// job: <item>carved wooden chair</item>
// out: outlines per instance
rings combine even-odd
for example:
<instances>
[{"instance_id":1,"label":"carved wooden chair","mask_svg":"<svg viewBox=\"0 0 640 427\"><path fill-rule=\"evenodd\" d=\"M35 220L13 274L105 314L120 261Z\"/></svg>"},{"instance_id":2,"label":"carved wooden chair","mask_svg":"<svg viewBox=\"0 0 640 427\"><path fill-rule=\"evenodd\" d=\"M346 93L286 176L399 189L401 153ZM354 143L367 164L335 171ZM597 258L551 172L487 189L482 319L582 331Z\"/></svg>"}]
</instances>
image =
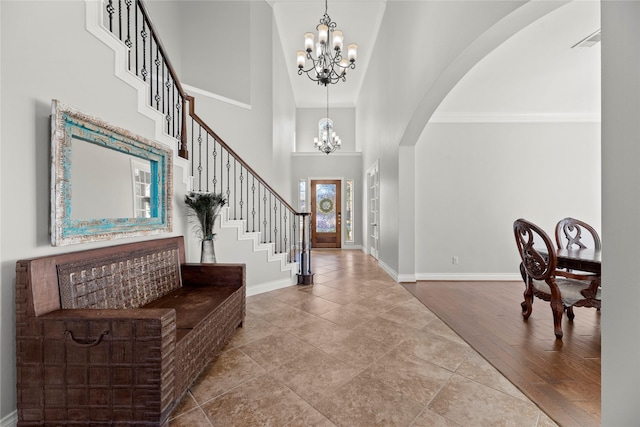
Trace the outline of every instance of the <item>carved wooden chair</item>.
<instances>
[{"instance_id":1,"label":"carved wooden chair","mask_svg":"<svg viewBox=\"0 0 640 427\"><path fill-rule=\"evenodd\" d=\"M596 230L590 225L580 220L571 217L567 217L558 222L555 229L555 237L558 249L582 249L590 247L586 244L592 244L594 249L601 250L601 240ZM571 319L574 316L572 307L567 307L567 314ZM591 242L587 242L588 238L583 240L584 230L590 234Z\"/></svg>"},{"instance_id":2,"label":"carved wooden chair","mask_svg":"<svg viewBox=\"0 0 640 427\"><path fill-rule=\"evenodd\" d=\"M524 300L522 304L523 316L526 321L531 315L534 296L549 302L552 310L554 322L554 332L557 339L561 339L563 334L561 321L564 311L575 306L580 306L600 308L601 304L599 283L601 278L597 275L577 274L557 269L556 249L548 235L540 228L534 224L524 219L517 219L513 225L514 234L521 260L520 270L525 284ZM573 321L574 316L572 309L567 312L568 320ZM596 292L590 293L590 289L594 287L598 288Z\"/></svg>"},{"instance_id":3,"label":"carved wooden chair","mask_svg":"<svg viewBox=\"0 0 640 427\"><path fill-rule=\"evenodd\" d=\"M601 240L596 230L588 224L575 218L568 217L559 221L556 226L555 233L556 242L558 249L587 248L582 239L583 237L583 230L589 232L592 238L594 247L596 249L601 249Z\"/></svg>"}]
</instances>

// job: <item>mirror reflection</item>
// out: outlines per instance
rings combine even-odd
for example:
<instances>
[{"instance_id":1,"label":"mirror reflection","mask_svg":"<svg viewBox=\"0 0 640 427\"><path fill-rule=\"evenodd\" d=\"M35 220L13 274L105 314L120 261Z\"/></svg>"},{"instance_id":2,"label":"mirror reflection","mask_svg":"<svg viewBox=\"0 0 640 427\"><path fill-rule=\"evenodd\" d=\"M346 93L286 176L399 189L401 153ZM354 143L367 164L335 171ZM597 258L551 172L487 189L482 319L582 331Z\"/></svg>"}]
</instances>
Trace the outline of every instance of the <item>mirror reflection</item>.
<instances>
[{"instance_id":1,"label":"mirror reflection","mask_svg":"<svg viewBox=\"0 0 640 427\"><path fill-rule=\"evenodd\" d=\"M94 218L151 218L151 172L150 161L121 152L94 144L85 140L73 139L71 146L71 211L71 219L76 220L86 220Z\"/></svg>"}]
</instances>

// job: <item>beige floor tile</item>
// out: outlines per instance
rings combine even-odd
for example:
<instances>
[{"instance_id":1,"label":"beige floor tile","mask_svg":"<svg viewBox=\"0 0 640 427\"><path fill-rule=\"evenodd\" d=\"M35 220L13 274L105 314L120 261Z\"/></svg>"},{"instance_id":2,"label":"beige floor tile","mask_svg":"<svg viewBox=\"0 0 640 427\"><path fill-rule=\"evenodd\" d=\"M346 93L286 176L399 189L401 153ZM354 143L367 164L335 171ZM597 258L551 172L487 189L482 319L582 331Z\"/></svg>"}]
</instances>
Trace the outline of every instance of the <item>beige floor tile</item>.
<instances>
[{"instance_id":1,"label":"beige floor tile","mask_svg":"<svg viewBox=\"0 0 640 427\"><path fill-rule=\"evenodd\" d=\"M401 304L384 313L380 314L380 317L393 321L401 325L418 329L422 328L428 324L428 323L437 318L434 314L427 309L424 310L411 305Z\"/></svg>"},{"instance_id":2,"label":"beige floor tile","mask_svg":"<svg viewBox=\"0 0 640 427\"><path fill-rule=\"evenodd\" d=\"M196 401L189 391L187 391L180 402L178 404L173 411L170 418L174 418L185 413L190 411L197 407L198 405Z\"/></svg>"},{"instance_id":3,"label":"beige floor tile","mask_svg":"<svg viewBox=\"0 0 640 427\"><path fill-rule=\"evenodd\" d=\"M336 427L336 425L323 415L313 408L312 408L296 418L290 423L286 427Z\"/></svg>"},{"instance_id":4,"label":"beige floor tile","mask_svg":"<svg viewBox=\"0 0 640 427\"><path fill-rule=\"evenodd\" d=\"M393 348L385 344L374 338L366 336L356 331L351 331L350 333L341 338L317 345L321 350L337 359L354 367L363 369L383 356Z\"/></svg>"},{"instance_id":5,"label":"beige floor tile","mask_svg":"<svg viewBox=\"0 0 640 427\"><path fill-rule=\"evenodd\" d=\"M240 426L270 426L279 427L284 426L302 413L310 409L310 405L284 385L267 374L244 383L231 391L208 402L202 408L214 426L223 426L227 427Z\"/></svg>"},{"instance_id":6,"label":"beige floor tile","mask_svg":"<svg viewBox=\"0 0 640 427\"><path fill-rule=\"evenodd\" d=\"M303 286L302 285L300 289L304 292L306 292L316 296L321 296L326 294L331 293L336 291L336 289L328 286L326 286L319 284L312 284L314 285Z\"/></svg>"},{"instance_id":7,"label":"beige floor tile","mask_svg":"<svg viewBox=\"0 0 640 427\"><path fill-rule=\"evenodd\" d=\"M404 340L415 336L420 332L409 327L405 327L395 322L384 318L380 316L365 322L354 329L354 332L360 333L368 337L376 339L390 348L395 346Z\"/></svg>"},{"instance_id":8,"label":"beige floor tile","mask_svg":"<svg viewBox=\"0 0 640 427\"><path fill-rule=\"evenodd\" d=\"M315 350L315 348L304 341L286 332L279 332L248 344L238 348L244 353L260 365L267 370L272 370L288 360L306 352Z\"/></svg>"},{"instance_id":9,"label":"beige floor tile","mask_svg":"<svg viewBox=\"0 0 640 427\"><path fill-rule=\"evenodd\" d=\"M421 331L398 345L398 350L406 352L422 359L428 361L451 371L455 371L458 367L465 359L470 350L470 347L455 342L440 336Z\"/></svg>"},{"instance_id":10,"label":"beige floor tile","mask_svg":"<svg viewBox=\"0 0 640 427\"><path fill-rule=\"evenodd\" d=\"M238 328L225 348L225 350L236 348L273 334L279 332L281 329L261 318L256 316L252 319L246 318L242 328Z\"/></svg>"},{"instance_id":11,"label":"beige floor tile","mask_svg":"<svg viewBox=\"0 0 640 427\"><path fill-rule=\"evenodd\" d=\"M337 308L341 307L341 304L336 303L323 298L310 295L308 299L299 301L291 305L294 307L311 314L318 316L322 314L333 310Z\"/></svg>"},{"instance_id":12,"label":"beige floor tile","mask_svg":"<svg viewBox=\"0 0 640 427\"><path fill-rule=\"evenodd\" d=\"M376 317L376 315L369 310L363 308L355 307L351 305L345 305L328 312L321 314L319 317L349 328L354 328L363 323Z\"/></svg>"},{"instance_id":13,"label":"beige floor tile","mask_svg":"<svg viewBox=\"0 0 640 427\"><path fill-rule=\"evenodd\" d=\"M315 346L343 337L349 333L351 329L322 318L317 318L313 320L308 320L293 328L286 330L291 334L305 341L310 344Z\"/></svg>"},{"instance_id":14,"label":"beige floor tile","mask_svg":"<svg viewBox=\"0 0 640 427\"><path fill-rule=\"evenodd\" d=\"M428 406L429 409L453 421L462 426L494 426L498 425L507 426L536 427L539 410L533 403L523 401L507 394L488 387L458 375L454 374L450 380L437 395Z\"/></svg>"},{"instance_id":15,"label":"beige floor tile","mask_svg":"<svg viewBox=\"0 0 640 427\"><path fill-rule=\"evenodd\" d=\"M361 375L348 382L335 393L314 406L337 426L361 427L378 426L409 426L424 407L411 400L380 381Z\"/></svg>"},{"instance_id":16,"label":"beige floor tile","mask_svg":"<svg viewBox=\"0 0 640 427\"><path fill-rule=\"evenodd\" d=\"M457 374L487 386L503 392L524 401L528 401L528 398L516 387L510 382L487 361L475 351L470 351L467 357L458 368L456 371Z\"/></svg>"},{"instance_id":17,"label":"beige floor tile","mask_svg":"<svg viewBox=\"0 0 640 427\"><path fill-rule=\"evenodd\" d=\"M234 349L229 351L222 353L213 363L209 364L190 388L191 393L197 402L201 405L215 397L228 391L242 383L265 373L265 369L244 353L238 349Z\"/></svg>"},{"instance_id":18,"label":"beige floor tile","mask_svg":"<svg viewBox=\"0 0 640 427\"><path fill-rule=\"evenodd\" d=\"M188 412L182 414L176 418L171 419L169 423L169 427L214 427L209 420L203 411L198 407Z\"/></svg>"},{"instance_id":19,"label":"beige floor tile","mask_svg":"<svg viewBox=\"0 0 640 427\"><path fill-rule=\"evenodd\" d=\"M428 409L424 409L422 413L417 417L411 425L411 427L459 427L459 425L450 420L449 420L442 416L433 412Z\"/></svg>"},{"instance_id":20,"label":"beige floor tile","mask_svg":"<svg viewBox=\"0 0 640 427\"><path fill-rule=\"evenodd\" d=\"M274 311L264 315L263 319L282 329L292 328L306 320L315 319L316 317L307 312L300 310L289 305L285 305L285 306Z\"/></svg>"},{"instance_id":21,"label":"beige floor tile","mask_svg":"<svg viewBox=\"0 0 640 427\"><path fill-rule=\"evenodd\" d=\"M349 292L341 290L332 290L332 292L325 293L320 296L324 299L343 305L362 299L365 296L360 293L354 292Z\"/></svg>"},{"instance_id":22,"label":"beige floor tile","mask_svg":"<svg viewBox=\"0 0 640 427\"><path fill-rule=\"evenodd\" d=\"M361 370L340 361L320 350L315 350L303 354L284 363L272 372L271 375L290 388L294 392L313 405L357 375Z\"/></svg>"},{"instance_id":23,"label":"beige floor tile","mask_svg":"<svg viewBox=\"0 0 640 427\"><path fill-rule=\"evenodd\" d=\"M436 317L421 329L433 334L441 336L458 343L462 345L469 346L466 342L443 322L438 318Z\"/></svg>"},{"instance_id":24,"label":"beige floor tile","mask_svg":"<svg viewBox=\"0 0 640 427\"><path fill-rule=\"evenodd\" d=\"M425 405L433 398L453 374L450 371L407 353L395 349L390 352L370 366L364 371L363 375L381 381L395 390L418 403Z\"/></svg>"}]
</instances>

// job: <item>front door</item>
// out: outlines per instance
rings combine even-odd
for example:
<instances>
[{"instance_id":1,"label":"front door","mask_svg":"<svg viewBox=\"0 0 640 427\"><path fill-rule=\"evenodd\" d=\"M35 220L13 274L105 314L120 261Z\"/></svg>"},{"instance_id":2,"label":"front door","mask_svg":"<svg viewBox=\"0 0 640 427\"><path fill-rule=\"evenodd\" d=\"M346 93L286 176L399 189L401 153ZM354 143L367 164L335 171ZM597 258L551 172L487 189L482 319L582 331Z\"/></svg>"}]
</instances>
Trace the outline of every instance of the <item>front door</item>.
<instances>
[{"instance_id":1,"label":"front door","mask_svg":"<svg viewBox=\"0 0 640 427\"><path fill-rule=\"evenodd\" d=\"M317 248L341 248L341 180L311 180L311 201L312 247Z\"/></svg>"}]
</instances>

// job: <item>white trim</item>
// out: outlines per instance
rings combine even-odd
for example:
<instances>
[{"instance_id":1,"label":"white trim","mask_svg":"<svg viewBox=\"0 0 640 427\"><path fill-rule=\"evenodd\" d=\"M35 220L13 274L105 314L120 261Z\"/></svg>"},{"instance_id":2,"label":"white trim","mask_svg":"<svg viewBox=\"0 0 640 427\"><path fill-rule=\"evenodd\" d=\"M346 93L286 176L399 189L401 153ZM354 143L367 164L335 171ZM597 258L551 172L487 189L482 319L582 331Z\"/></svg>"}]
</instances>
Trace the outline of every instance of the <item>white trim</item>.
<instances>
[{"instance_id":1,"label":"white trim","mask_svg":"<svg viewBox=\"0 0 640 427\"><path fill-rule=\"evenodd\" d=\"M184 83L182 83L182 86L185 91L194 93L214 99L225 103L243 108L249 110L253 109L251 105L222 96Z\"/></svg>"},{"instance_id":2,"label":"white trim","mask_svg":"<svg viewBox=\"0 0 640 427\"><path fill-rule=\"evenodd\" d=\"M384 270L394 281L399 282L399 276L397 272L395 271L385 263L382 261L378 259L378 266Z\"/></svg>"},{"instance_id":3,"label":"white trim","mask_svg":"<svg viewBox=\"0 0 640 427\"><path fill-rule=\"evenodd\" d=\"M14 410L14 411L6 416L0 420L0 427L13 427L17 426L18 419L17 410Z\"/></svg>"},{"instance_id":4,"label":"white trim","mask_svg":"<svg viewBox=\"0 0 640 427\"><path fill-rule=\"evenodd\" d=\"M351 244L349 243L345 243L345 245L340 249L347 250L360 250L364 252L363 249L362 245Z\"/></svg>"},{"instance_id":5,"label":"white trim","mask_svg":"<svg viewBox=\"0 0 640 427\"><path fill-rule=\"evenodd\" d=\"M522 281L522 277L518 274L514 273L416 273L416 281Z\"/></svg>"},{"instance_id":6,"label":"white trim","mask_svg":"<svg viewBox=\"0 0 640 427\"><path fill-rule=\"evenodd\" d=\"M294 285L290 279L281 279L283 280L278 280L250 286L247 286L246 291L246 295L247 297L260 294L271 291L275 290L280 289Z\"/></svg>"},{"instance_id":7,"label":"white trim","mask_svg":"<svg viewBox=\"0 0 640 427\"><path fill-rule=\"evenodd\" d=\"M313 152L291 152L292 157L308 157L306 156L314 157L341 156L339 157L345 156L362 157L362 152L343 152L337 151L328 155L319 151Z\"/></svg>"},{"instance_id":8,"label":"white trim","mask_svg":"<svg viewBox=\"0 0 640 427\"><path fill-rule=\"evenodd\" d=\"M400 283L414 283L418 280L416 280L416 276L413 274L399 274L398 276L398 280L396 280Z\"/></svg>"},{"instance_id":9,"label":"white trim","mask_svg":"<svg viewBox=\"0 0 640 427\"><path fill-rule=\"evenodd\" d=\"M470 113L440 113L436 112L432 116L429 122L434 123L578 123L601 122L601 117L599 113L510 113L504 112Z\"/></svg>"}]
</instances>

